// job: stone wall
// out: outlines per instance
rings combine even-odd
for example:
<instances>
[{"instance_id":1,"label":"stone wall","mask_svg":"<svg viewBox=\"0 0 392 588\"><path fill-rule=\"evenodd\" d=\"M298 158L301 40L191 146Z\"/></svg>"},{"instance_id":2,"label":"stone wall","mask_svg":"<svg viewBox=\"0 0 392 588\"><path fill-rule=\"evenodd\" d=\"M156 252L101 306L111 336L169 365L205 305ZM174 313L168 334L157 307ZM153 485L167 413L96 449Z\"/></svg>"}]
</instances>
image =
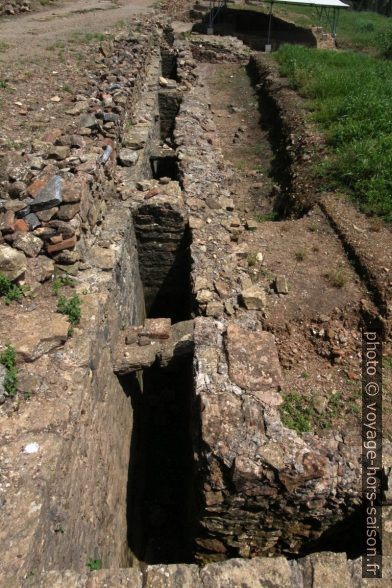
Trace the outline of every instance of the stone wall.
<instances>
[{"instance_id":1,"label":"stone wall","mask_svg":"<svg viewBox=\"0 0 392 588\"><path fill-rule=\"evenodd\" d=\"M139 207L135 213L134 219L139 251L139 262L141 269L141 276L143 284L147 311L150 316L164 316L177 315L185 318L190 309L189 292L189 270L187 258L187 232L183 206L170 203L169 198L165 197L162 203L146 204Z\"/></svg>"},{"instance_id":2,"label":"stone wall","mask_svg":"<svg viewBox=\"0 0 392 588\"><path fill-rule=\"evenodd\" d=\"M123 94L143 104L149 91L148 70L154 77L154 96L159 72L153 58L159 56L158 46L140 34L131 37L129 54L122 41L112 47L102 46L100 62L104 69L115 62L118 73L102 83L106 86L112 84L120 91L112 101L118 105L117 119L109 125L89 112L76 115L95 120L93 130L82 140L93 155L83 170L85 160L80 152L72 153L59 163L58 178L65 166L76 166L72 172L64 171L66 179L54 180L45 166L46 175L40 186L46 196L73 194L71 202L53 208L52 217L72 203L80 205L70 219L40 220L41 228L48 236L52 227L61 231L60 243L71 235L78 237L77 246L65 247L59 252L71 254L68 258L55 259L57 268L73 269L75 294L81 299L82 314L80 325L74 328L72 337L67 337L68 321L52 309L53 292L41 289L36 300L25 314L18 312L18 326L7 339L17 352L20 387L34 393L31 402L23 404L4 429L1 448L2 462L10 465L2 474L1 491L12 486L1 506L1 540L9 544L0 566L0 583L9 586L20 586L23 579L32 576L42 569L85 569L89 558L99 557L105 567L129 566L127 506L127 485L134 411L128 393L113 372L112 353L123 326L142 323L145 315L143 286L140 278L135 234L129 205L115 189L114 177L117 157L114 141L119 141L128 116L137 116L137 103L130 106ZM12 158L8 162L7 178L3 177L1 205L17 211L29 207L32 197L26 204L24 192L31 178L31 154L18 168ZM33 279L37 280L37 251L35 256L27 255L12 278L25 277L34 265ZM7 244L15 242L10 237L20 233L11 221L5 233L6 249L18 251ZM156 134L155 112L153 117L143 119L149 137ZM148 148L138 159L139 169L146 169L149 158ZM2 323L11 320L14 307L2 308ZM9 193L9 187L19 181L19 199ZM41 272L46 280L53 276L53 261L47 272ZM42 239L32 230L25 233L36 239ZM39 254L38 259L46 259L49 252L45 246L45 255ZM32 453L22 451L30 444L34 448ZM102 134L113 135L101 144ZM117 156L125 162L127 152L121 156L121 150ZM60 136L70 137L69 130ZM42 199L42 190L36 197Z\"/></svg>"},{"instance_id":3,"label":"stone wall","mask_svg":"<svg viewBox=\"0 0 392 588\"><path fill-rule=\"evenodd\" d=\"M42 7L39 0L0 0L0 16L7 15L11 16L36 10Z\"/></svg>"},{"instance_id":4,"label":"stone wall","mask_svg":"<svg viewBox=\"0 0 392 588\"><path fill-rule=\"evenodd\" d=\"M278 408L282 401L280 391L282 383L274 336L264 331L259 311L266 307L265 293L249 281L238 263L241 253L240 236L247 229L239 220L228 190L228 180L232 170L226 166L215 138L215 127L209 110L207 89L196 84L184 97L177 120L174 136L178 149L185 203L190 214L193 293L201 316L195 319L195 357L196 387L192 419L201 504L199 533L196 538L199 561L220 560L233 556L252 557L265 554L298 553L307 543L315 540L360 506L360 440L331 431L322 438L309 434L301 436L282 425Z\"/></svg>"},{"instance_id":5,"label":"stone wall","mask_svg":"<svg viewBox=\"0 0 392 588\"><path fill-rule=\"evenodd\" d=\"M76 272L80 264L86 262L86 241L105 215L106 203L114 194L113 175L117 160L123 165L133 165L136 161L129 161L126 150L117 152L125 126L132 124L133 106L139 97L145 74L156 46L158 30L151 21L150 33L152 37L139 33L120 35L112 42L103 42L96 60L96 70L93 74L94 90L89 89L85 96L76 96L74 106L67 111L70 121L68 128L49 131L38 141L34 141L21 155L11 152L2 159L0 173L0 272L13 280L22 279L36 263L37 256L42 261L51 258L68 272Z\"/></svg>"},{"instance_id":6,"label":"stone wall","mask_svg":"<svg viewBox=\"0 0 392 588\"><path fill-rule=\"evenodd\" d=\"M353 561L347 560L344 554L324 553L314 554L298 560L287 560L283 557L273 558L254 558L253 560L233 559L217 564L210 564L201 569L193 565L164 565L148 566L143 575L137 569L111 570L81 574L74 572L51 572L25 582L22 588L66 588L70 586L80 588L116 588L123 585L135 588L207 588L227 588L228 586L246 588L258 588L262 587L275 588L333 588L337 586L347 588L384 587L392 577L392 560L390 556L384 556L384 575L382 579L363 579L360 559Z\"/></svg>"}]
</instances>

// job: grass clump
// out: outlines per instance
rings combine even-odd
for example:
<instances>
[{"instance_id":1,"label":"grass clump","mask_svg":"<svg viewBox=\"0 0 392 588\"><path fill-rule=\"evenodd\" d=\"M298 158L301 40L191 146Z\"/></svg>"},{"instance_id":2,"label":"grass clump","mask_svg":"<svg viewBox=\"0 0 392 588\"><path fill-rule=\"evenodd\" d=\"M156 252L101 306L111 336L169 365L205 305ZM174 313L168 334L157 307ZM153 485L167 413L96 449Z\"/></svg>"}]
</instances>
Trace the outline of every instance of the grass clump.
<instances>
[{"instance_id":1,"label":"grass clump","mask_svg":"<svg viewBox=\"0 0 392 588\"><path fill-rule=\"evenodd\" d=\"M53 294L57 296L59 293L60 289L64 286L75 287L75 282L70 276L66 275L65 276L61 276L54 279L52 283L52 288Z\"/></svg>"},{"instance_id":2,"label":"grass clump","mask_svg":"<svg viewBox=\"0 0 392 588\"><path fill-rule=\"evenodd\" d=\"M283 425L300 433L309 432L317 428L322 429L327 429L331 428L333 419L337 418L344 408L344 401L340 392L332 393L328 400L324 411L320 414L316 410L311 399L294 392L286 394L282 403L279 408L281 418Z\"/></svg>"},{"instance_id":3,"label":"grass clump","mask_svg":"<svg viewBox=\"0 0 392 588\"><path fill-rule=\"evenodd\" d=\"M66 315L72 327L79 324L81 316L81 300L77 294L76 294L69 298L62 296L59 297L57 307L57 312Z\"/></svg>"},{"instance_id":4,"label":"grass clump","mask_svg":"<svg viewBox=\"0 0 392 588\"><path fill-rule=\"evenodd\" d=\"M290 393L285 396L282 404L279 408L283 425L300 433L311 431L311 418L314 409L307 404L307 400L303 397L296 393Z\"/></svg>"},{"instance_id":5,"label":"grass clump","mask_svg":"<svg viewBox=\"0 0 392 588\"><path fill-rule=\"evenodd\" d=\"M112 35L105 34L100 32L90 32L84 33L77 31L71 34L70 42L85 44L90 44L96 42L102 42L111 39Z\"/></svg>"},{"instance_id":6,"label":"grass clump","mask_svg":"<svg viewBox=\"0 0 392 588\"><path fill-rule=\"evenodd\" d=\"M86 565L90 571L97 571L101 569L102 569L102 562L100 559L96 559L90 558L86 563Z\"/></svg>"},{"instance_id":7,"label":"grass clump","mask_svg":"<svg viewBox=\"0 0 392 588\"><path fill-rule=\"evenodd\" d=\"M272 211L271 212L263 213L255 213L254 218L257 222L273 221L277 221L279 218L278 212Z\"/></svg>"},{"instance_id":8,"label":"grass clump","mask_svg":"<svg viewBox=\"0 0 392 588\"><path fill-rule=\"evenodd\" d=\"M301 262L305 260L307 256L306 251L302 249L295 251L294 254L295 259L297 262Z\"/></svg>"},{"instance_id":9,"label":"grass clump","mask_svg":"<svg viewBox=\"0 0 392 588\"><path fill-rule=\"evenodd\" d=\"M392 369L392 356L388 356L383 358L383 363L385 368Z\"/></svg>"},{"instance_id":10,"label":"grass clump","mask_svg":"<svg viewBox=\"0 0 392 588\"><path fill-rule=\"evenodd\" d=\"M6 369L6 375L4 381L4 391L6 396L15 396L17 391L18 379L17 371L15 367L16 361L16 351L11 345L7 345L4 351L0 355L0 362Z\"/></svg>"},{"instance_id":11,"label":"grass clump","mask_svg":"<svg viewBox=\"0 0 392 588\"><path fill-rule=\"evenodd\" d=\"M346 277L342 271L338 270L333 270L331 271L326 273L325 276L332 286L339 289L343 288L346 282Z\"/></svg>"},{"instance_id":12,"label":"grass clump","mask_svg":"<svg viewBox=\"0 0 392 588\"><path fill-rule=\"evenodd\" d=\"M313 118L324 132L329 148L329 157L316 169L324 184L322 188L341 190L349 194L364 212L382 217L387 221L392 222L392 200L390 196L392 189L392 118L390 114L392 107L392 63L384 60L350 52L318 51L294 45L285 45L274 54L280 66L280 73L288 78L292 86L306 99Z\"/></svg>"},{"instance_id":13,"label":"grass clump","mask_svg":"<svg viewBox=\"0 0 392 588\"><path fill-rule=\"evenodd\" d=\"M258 260L257 257L257 253L255 252L249 252L247 256L247 262L249 267L252 267L256 265Z\"/></svg>"},{"instance_id":14,"label":"grass clump","mask_svg":"<svg viewBox=\"0 0 392 588\"><path fill-rule=\"evenodd\" d=\"M7 305L11 304L11 302L20 300L24 292L23 288L12 283L12 281L3 274L0 273L0 296L4 298L4 300Z\"/></svg>"}]
</instances>

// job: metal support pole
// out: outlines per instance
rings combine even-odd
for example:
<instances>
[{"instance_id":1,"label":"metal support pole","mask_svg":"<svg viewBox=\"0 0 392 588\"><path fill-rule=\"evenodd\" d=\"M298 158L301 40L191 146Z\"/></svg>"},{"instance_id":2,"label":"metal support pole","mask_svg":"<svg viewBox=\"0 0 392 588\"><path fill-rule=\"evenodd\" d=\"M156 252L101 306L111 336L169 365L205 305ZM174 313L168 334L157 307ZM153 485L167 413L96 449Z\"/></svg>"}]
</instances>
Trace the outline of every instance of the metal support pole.
<instances>
[{"instance_id":1,"label":"metal support pole","mask_svg":"<svg viewBox=\"0 0 392 588\"><path fill-rule=\"evenodd\" d=\"M268 31L267 44L270 45L271 35L272 14L272 9L273 3L271 0L270 5L269 22Z\"/></svg>"}]
</instances>

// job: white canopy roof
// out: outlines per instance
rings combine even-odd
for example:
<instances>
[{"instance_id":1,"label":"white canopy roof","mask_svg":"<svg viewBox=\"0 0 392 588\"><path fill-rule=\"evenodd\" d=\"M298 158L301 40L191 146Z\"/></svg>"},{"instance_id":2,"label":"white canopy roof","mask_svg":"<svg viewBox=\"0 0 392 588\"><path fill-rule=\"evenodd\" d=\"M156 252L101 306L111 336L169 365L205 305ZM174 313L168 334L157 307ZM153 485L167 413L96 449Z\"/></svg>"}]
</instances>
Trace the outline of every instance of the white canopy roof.
<instances>
[{"instance_id":1,"label":"white canopy roof","mask_svg":"<svg viewBox=\"0 0 392 588\"><path fill-rule=\"evenodd\" d=\"M351 7L340 0L267 0L268 3L281 3L303 5L314 6L319 7L342 8L347 8Z\"/></svg>"}]
</instances>

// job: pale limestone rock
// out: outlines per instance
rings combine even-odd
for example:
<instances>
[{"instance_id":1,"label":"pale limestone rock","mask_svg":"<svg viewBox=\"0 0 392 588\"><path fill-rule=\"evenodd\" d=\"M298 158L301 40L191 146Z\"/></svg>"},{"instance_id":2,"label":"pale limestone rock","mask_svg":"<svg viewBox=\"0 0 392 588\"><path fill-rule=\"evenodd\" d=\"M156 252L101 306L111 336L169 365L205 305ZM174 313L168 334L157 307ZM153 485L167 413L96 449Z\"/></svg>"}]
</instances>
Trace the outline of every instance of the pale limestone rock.
<instances>
[{"instance_id":1,"label":"pale limestone rock","mask_svg":"<svg viewBox=\"0 0 392 588\"><path fill-rule=\"evenodd\" d=\"M67 340L69 327L70 326L66 316L56 313L51 314L49 313L45 314L38 310L34 310L28 313L19 314L9 335L10 343L15 349L18 356L29 362L34 361L43 355L61 346Z\"/></svg>"},{"instance_id":2,"label":"pale limestone rock","mask_svg":"<svg viewBox=\"0 0 392 588\"><path fill-rule=\"evenodd\" d=\"M26 268L26 257L24 253L20 251L18 251L7 245L0 245L0 273L4 275L11 280L15 280L21 276L25 272Z\"/></svg>"},{"instance_id":3,"label":"pale limestone rock","mask_svg":"<svg viewBox=\"0 0 392 588\"><path fill-rule=\"evenodd\" d=\"M252 285L242 290L241 295L243 302L245 306L248 310L263 310L265 307L267 302L266 298L266 294L264 290L254 285Z\"/></svg>"}]
</instances>

